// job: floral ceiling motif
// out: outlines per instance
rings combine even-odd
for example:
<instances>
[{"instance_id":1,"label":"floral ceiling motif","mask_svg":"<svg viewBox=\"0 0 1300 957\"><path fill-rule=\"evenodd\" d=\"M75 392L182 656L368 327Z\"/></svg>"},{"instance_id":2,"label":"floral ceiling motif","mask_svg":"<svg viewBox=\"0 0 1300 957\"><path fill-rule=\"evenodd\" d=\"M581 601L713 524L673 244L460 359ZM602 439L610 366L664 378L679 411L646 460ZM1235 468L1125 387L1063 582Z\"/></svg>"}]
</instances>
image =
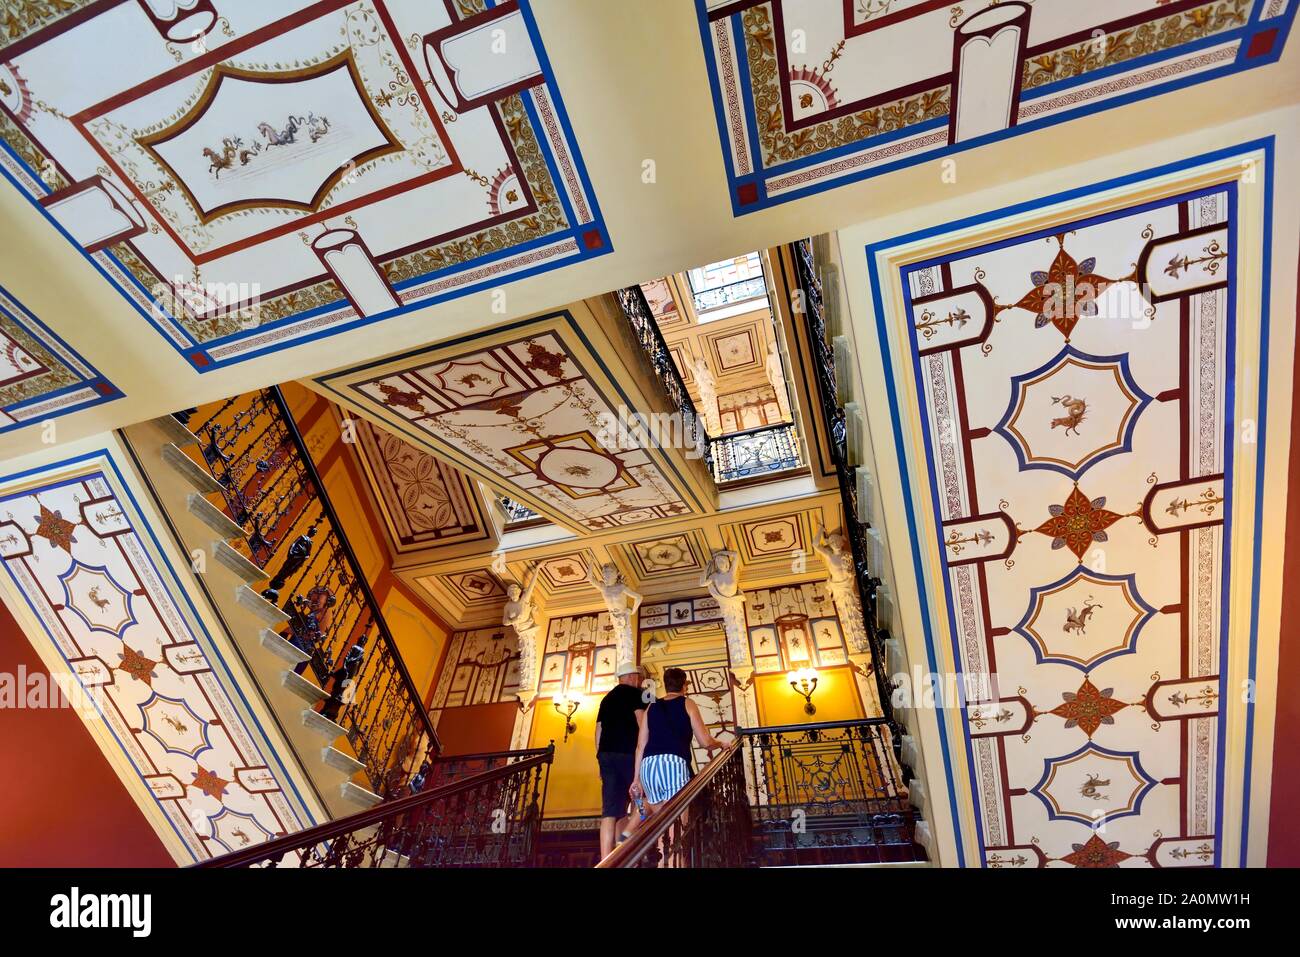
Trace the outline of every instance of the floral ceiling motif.
<instances>
[{"instance_id":1,"label":"floral ceiling motif","mask_svg":"<svg viewBox=\"0 0 1300 957\"><path fill-rule=\"evenodd\" d=\"M1071 222L1063 213L1052 227L927 259L923 252L897 274L907 311L891 318L920 406L914 451L936 518L937 541L915 547L939 560L943 605L957 667L978 687L965 704L963 722L978 838L985 866L1073 865L1082 866L1204 865L1219 860L1226 645L1248 638L1228 632L1225 598L1232 577L1227 532L1236 393L1233 344L1243 332L1236 305L1235 182L1177 194L1172 187L1157 199Z\"/></svg>"},{"instance_id":2,"label":"floral ceiling motif","mask_svg":"<svg viewBox=\"0 0 1300 957\"><path fill-rule=\"evenodd\" d=\"M405 552L436 545L485 540L490 536L479 495L472 480L447 463L372 425L367 419L352 419L356 437L355 447L396 551Z\"/></svg>"},{"instance_id":3,"label":"floral ceiling motif","mask_svg":"<svg viewBox=\"0 0 1300 957\"><path fill-rule=\"evenodd\" d=\"M989 1L966 6L928 0L696 0L734 212L739 215L948 153L967 141L986 140L1063 121L1140 96L1152 95L1228 72L1277 61L1296 5L1267 0L1112 0L1097 3ZM1087 270L1062 249L1060 260L1043 275Z\"/></svg>"},{"instance_id":4,"label":"floral ceiling motif","mask_svg":"<svg viewBox=\"0 0 1300 957\"><path fill-rule=\"evenodd\" d=\"M17 606L25 604L44 627L48 653L66 664L75 689L95 711L86 721L102 722L138 779L137 789L174 831L179 842L196 861L250 846L313 823L273 747L245 707L223 660L206 633L198 627L173 571L158 561L152 532L140 522L114 465L90 462L73 478L66 478L69 462L51 466L51 478L0 483L0 553L5 589Z\"/></svg>"},{"instance_id":5,"label":"floral ceiling motif","mask_svg":"<svg viewBox=\"0 0 1300 957\"><path fill-rule=\"evenodd\" d=\"M0 47L0 171L51 218L152 325L197 369L205 371L477 289L611 251L610 243L526 0L486 5L414 0L328 0L318 3L204 5L200 11L123 0L96 4L78 16L26 16L9 25L11 42Z\"/></svg>"},{"instance_id":6,"label":"floral ceiling motif","mask_svg":"<svg viewBox=\"0 0 1300 957\"><path fill-rule=\"evenodd\" d=\"M122 393L0 286L0 433L43 421L121 397Z\"/></svg>"}]
</instances>

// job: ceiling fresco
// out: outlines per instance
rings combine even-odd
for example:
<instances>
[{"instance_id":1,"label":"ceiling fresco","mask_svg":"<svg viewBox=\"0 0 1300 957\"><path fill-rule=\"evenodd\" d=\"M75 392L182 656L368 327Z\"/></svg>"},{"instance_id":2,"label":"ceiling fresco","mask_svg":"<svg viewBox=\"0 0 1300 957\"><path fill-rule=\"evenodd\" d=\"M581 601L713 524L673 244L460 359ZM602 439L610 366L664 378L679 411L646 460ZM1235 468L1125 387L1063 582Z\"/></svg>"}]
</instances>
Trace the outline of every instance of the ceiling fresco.
<instances>
[{"instance_id":1,"label":"ceiling fresco","mask_svg":"<svg viewBox=\"0 0 1300 957\"><path fill-rule=\"evenodd\" d=\"M1057 0L961 3L917 0L696 0L734 214L743 214L988 141L1277 60L1296 10L1292 0Z\"/></svg>"},{"instance_id":2,"label":"ceiling fresco","mask_svg":"<svg viewBox=\"0 0 1300 957\"><path fill-rule=\"evenodd\" d=\"M122 397L122 393L0 286L0 433L19 428Z\"/></svg>"},{"instance_id":3,"label":"ceiling fresco","mask_svg":"<svg viewBox=\"0 0 1300 957\"><path fill-rule=\"evenodd\" d=\"M893 366L903 410L919 401L920 421L906 411L921 507L935 524L920 525L913 546L941 583L925 614L948 622L946 637L969 698L955 714L966 752L978 845L985 866L1206 866L1222 860L1225 795L1249 748L1226 747L1229 734L1242 734L1248 707L1229 683L1230 660L1254 641L1252 629L1230 617L1230 596L1253 580L1248 560L1233 566L1233 531L1253 514L1254 439L1237 442L1238 428L1254 429L1250 376L1241 374L1239 355L1254 355L1261 322L1241 278L1244 263L1260 258L1239 215L1238 158L1231 154L1207 171L1138 185L1102 205L1087 195L1071 208L1034 216L1034 231L1017 233L994 215L977 242L934 229L904 255L914 264L888 268L899 311L878 318L895 338Z\"/></svg>"},{"instance_id":4,"label":"ceiling fresco","mask_svg":"<svg viewBox=\"0 0 1300 957\"><path fill-rule=\"evenodd\" d=\"M609 252L610 244L527 1L509 0L486 9L480 0L329 0L324 2L164 4L126 0L88 4L25 4L0 45L0 168L196 370L205 371L492 285Z\"/></svg>"},{"instance_id":5,"label":"ceiling fresco","mask_svg":"<svg viewBox=\"0 0 1300 957\"><path fill-rule=\"evenodd\" d=\"M405 553L436 546L487 540L491 538L490 526L483 514L483 504L475 482L449 464L362 419L351 419L356 437L353 446L362 464L367 483L383 517L385 527L395 551Z\"/></svg>"},{"instance_id":6,"label":"ceiling fresco","mask_svg":"<svg viewBox=\"0 0 1300 957\"><path fill-rule=\"evenodd\" d=\"M194 862L256 844L314 823L259 725L241 706L242 693L208 634L193 624L193 610L172 569L157 559L157 543L141 519L112 460L99 456L71 467L63 462L20 486L0 480L0 559L15 610L25 604L44 629L42 655L63 665L92 709L86 722L101 725L117 744L116 763L126 762L137 778L142 801L154 804Z\"/></svg>"},{"instance_id":7,"label":"ceiling fresco","mask_svg":"<svg viewBox=\"0 0 1300 957\"><path fill-rule=\"evenodd\" d=\"M522 322L493 337L477 336L465 341L324 377L316 381L336 397L382 419L395 432L473 471L497 487L505 486L511 498L560 523L585 532L610 530L697 513L670 462L662 462L630 435L621 441L616 433L620 413L636 409L601 358L592 352L570 313L564 312Z\"/></svg>"}]
</instances>

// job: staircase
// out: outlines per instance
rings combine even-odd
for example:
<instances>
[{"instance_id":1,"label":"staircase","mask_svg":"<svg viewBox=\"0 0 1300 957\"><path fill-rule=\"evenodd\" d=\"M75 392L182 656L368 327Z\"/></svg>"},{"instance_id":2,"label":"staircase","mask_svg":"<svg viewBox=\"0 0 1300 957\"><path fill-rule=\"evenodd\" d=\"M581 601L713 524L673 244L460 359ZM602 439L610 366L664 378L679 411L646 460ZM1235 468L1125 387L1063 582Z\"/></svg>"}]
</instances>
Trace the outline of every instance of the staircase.
<instances>
[{"instance_id":1,"label":"staircase","mask_svg":"<svg viewBox=\"0 0 1300 957\"><path fill-rule=\"evenodd\" d=\"M298 761L332 816L340 818L407 794L420 765L438 754L438 742L419 694L405 668L278 390L271 389L238 397L188 415L195 432L172 415L130 427L123 434L177 538L192 555L196 579L240 651L245 666L296 753Z\"/></svg>"}]
</instances>

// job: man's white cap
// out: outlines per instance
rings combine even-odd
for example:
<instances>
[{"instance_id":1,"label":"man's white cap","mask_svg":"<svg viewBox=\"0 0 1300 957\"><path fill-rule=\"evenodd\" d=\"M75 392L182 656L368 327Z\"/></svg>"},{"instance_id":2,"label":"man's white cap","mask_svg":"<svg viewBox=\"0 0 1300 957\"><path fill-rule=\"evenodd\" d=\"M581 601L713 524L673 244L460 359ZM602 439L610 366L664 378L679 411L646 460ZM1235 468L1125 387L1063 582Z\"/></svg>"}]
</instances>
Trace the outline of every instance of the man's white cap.
<instances>
[{"instance_id":1,"label":"man's white cap","mask_svg":"<svg viewBox=\"0 0 1300 957\"><path fill-rule=\"evenodd\" d=\"M641 667L635 663L625 662L618 666L615 677L619 678L633 674L643 675Z\"/></svg>"}]
</instances>

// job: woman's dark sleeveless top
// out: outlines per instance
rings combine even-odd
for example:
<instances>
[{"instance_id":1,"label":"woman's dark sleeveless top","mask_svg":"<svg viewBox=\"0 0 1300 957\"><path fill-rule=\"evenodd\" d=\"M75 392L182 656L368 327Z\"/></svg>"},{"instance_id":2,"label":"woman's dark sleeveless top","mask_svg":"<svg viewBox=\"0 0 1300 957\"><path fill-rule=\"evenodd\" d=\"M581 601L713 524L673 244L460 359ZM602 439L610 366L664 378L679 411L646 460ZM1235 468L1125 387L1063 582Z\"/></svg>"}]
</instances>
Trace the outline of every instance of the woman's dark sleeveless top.
<instances>
[{"instance_id":1,"label":"woman's dark sleeveless top","mask_svg":"<svg viewBox=\"0 0 1300 957\"><path fill-rule=\"evenodd\" d=\"M669 754L681 756L689 765L691 761L691 746L692 728L690 718L686 708L687 700L685 696L668 700L658 699L645 711L649 729L648 740L642 757L660 754Z\"/></svg>"}]
</instances>

